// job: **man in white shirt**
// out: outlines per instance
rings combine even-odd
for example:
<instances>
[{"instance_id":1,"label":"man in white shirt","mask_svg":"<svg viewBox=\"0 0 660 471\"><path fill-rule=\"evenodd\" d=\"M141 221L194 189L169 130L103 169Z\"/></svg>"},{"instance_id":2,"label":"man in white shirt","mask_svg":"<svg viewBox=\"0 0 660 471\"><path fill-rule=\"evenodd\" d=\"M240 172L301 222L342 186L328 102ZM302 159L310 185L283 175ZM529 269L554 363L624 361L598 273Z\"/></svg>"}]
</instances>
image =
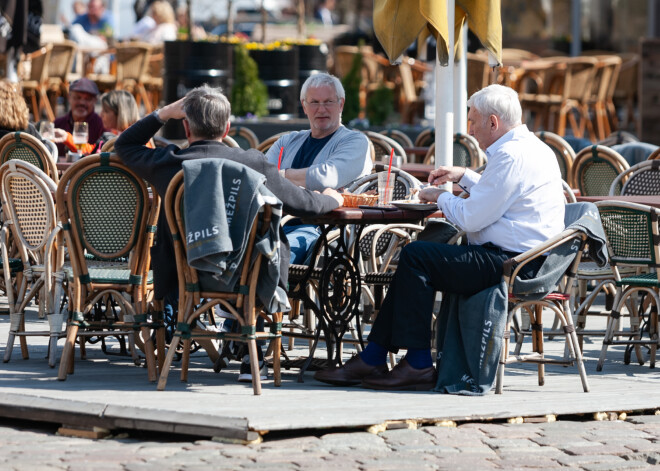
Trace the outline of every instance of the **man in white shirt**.
<instances>
[{"instance_id":1,"label":"man in white shirt","mask_svg":"<svg viewBox=\"0 0 660 471\"><path fill-rule=\"evenodd\" d=\"M429 182L433 185L456 181L470 192L469 198L463 199L434 186L423 189L420 194L421 201L436 202L447 219L467 232L469 245L451 245L417 241L403 248L396 273L368 338L369 342L364 351L350 359L342 367L316 372L315 379L340 386L357 384L374 389L404 390L430 390L436 385L436 373L430 351L432 310L436 291L466 295L473 295L502 281L502 263L564 230L564 200L559 167L554 153L521 123L522 110L516 92L508 87L492 85L475 93L468 102L470 130L488 156L488 164L482 175L461 167L440 167L430 173ZM386 368L387 352L397 352L399 348L407 348L407 355L390 371ZM522 275L533 277L542 260Z\"/></svg>"}]
</instances>

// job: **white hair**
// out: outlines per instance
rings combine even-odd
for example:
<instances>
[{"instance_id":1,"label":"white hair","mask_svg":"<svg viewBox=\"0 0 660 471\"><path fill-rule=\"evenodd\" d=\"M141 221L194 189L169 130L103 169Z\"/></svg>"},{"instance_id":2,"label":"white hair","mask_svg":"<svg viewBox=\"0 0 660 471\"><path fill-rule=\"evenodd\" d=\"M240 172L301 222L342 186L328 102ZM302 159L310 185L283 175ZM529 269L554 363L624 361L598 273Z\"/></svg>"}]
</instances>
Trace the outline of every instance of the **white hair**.
<instances>
[{"instance_id":1,"label":"white hair","mask_svg":"<svg viewBox=\"0 0 660 471\"><path fill-rule=\"evenodd\" d=\"M522 110L517 92L511 88L496 84L492 84L474 93L469 99L467 103L468 107L472 107L484 117L495 115L500 119L505 126L512 127L521 124Z\"/></svg>"}]
</instances>

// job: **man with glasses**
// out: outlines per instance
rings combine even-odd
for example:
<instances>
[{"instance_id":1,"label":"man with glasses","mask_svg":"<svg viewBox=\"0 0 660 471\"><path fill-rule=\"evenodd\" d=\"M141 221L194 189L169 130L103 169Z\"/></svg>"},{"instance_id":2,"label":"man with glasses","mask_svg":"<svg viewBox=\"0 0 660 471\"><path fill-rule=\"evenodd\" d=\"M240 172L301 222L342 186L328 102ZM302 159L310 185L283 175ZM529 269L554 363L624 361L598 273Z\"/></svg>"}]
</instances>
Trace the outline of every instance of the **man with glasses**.
<instances>
[{"instance_id":1,"label":"man with glasses","mask_svg":"<svg viewBox=\"0 0 660 471\"><path fill-rule=\"evenodd\" d=\"M307 189L321 191L326 188L341 189L358 178L371 173L372 165L367 136L357 131L349 130L341 124L341 116L345 100L345 93L341 82L335 77L329 74L322 73L313 75L304 82L301 91L301 103L310 123L310 130L289 133L281 137L266 153L267 161L280 166L280 171L288 180ZM311 248L320 234L316 226L298 224L294 222L284 227L291 246L291 263L304 263Z\"/></svg>"}]
</instances>

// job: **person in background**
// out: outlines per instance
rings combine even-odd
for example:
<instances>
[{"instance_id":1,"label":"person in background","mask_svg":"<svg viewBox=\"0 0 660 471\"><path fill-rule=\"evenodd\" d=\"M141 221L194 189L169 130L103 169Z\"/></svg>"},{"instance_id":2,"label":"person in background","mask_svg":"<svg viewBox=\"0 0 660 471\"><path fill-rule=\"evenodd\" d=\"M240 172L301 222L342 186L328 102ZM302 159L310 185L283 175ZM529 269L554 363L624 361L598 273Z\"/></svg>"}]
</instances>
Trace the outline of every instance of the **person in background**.
<instances>
[{"instance_id":1,"label":"person in background","mask_svg":"<svg viewBox=\"0 0 660 471\"><path fill-rule=\"evenodd\" d=\"M137 104L132 94L124 90L113 90L102 95L100 100L101 102L101 111L100 115L103 123L104 131L100 138L93 144L88 144L82 149L83 153L88 154L100 152L104 144L108 141L116 137L133 124L139 120L139 112ZM55 129L56 138L53 140L57 143L64 142L67 148L73 152L77 152L76 146L73 142L73 137L70 133L60 129ZM146 146L153 148L153 144L151 140Z\"/></svg>"},{"instance_id":2,"label":"person in background","mask_svg":"<svg viewBox=\"0 0 660 471\"><path fill-rule=\"evenodd\" d=\"M86 33L103 38L107 42L114 36L114 27L112 15L106 11L105 0L89 0L87 7L87 12L80 15L73 21L72 25L80 25Z\"/></svg>"},{"instance_id":3,"label":"person in background","mask_svg":"<svg viewBox=\"0 0 660 471\"><path fill-rule=\"evenodd\" d=\"M219 88L213 88L205 85L189 91L185 97L158 110L143 118L121 134L115 144L115 150L124 163L141 177L153 184L155 189L161 196L165 195L169 183L176 173L181 170L183 161L211 157L239 162L266 176L266 187L283 203L284 212L300 217L325 213L343 204L343 197L334 189L322 189L322 194L301 188L280 175L276 166L267 162L262 153L252 149L247 151L239 148L231 148L222 142L229 130L231 110L230 104ZM162 206L157 224L156 241L152 250L152 263L154 278L155 298L175 307L178 296L178 282L172 235L166 220L164 208ZM163 148L149 149L144 146L169 119L182 119L189 147L182 149L173 144ZM280 279L285 287L288 277L289 256L287 240L282 236L280 264ZM248 354L242 358L239 381L252 381ZM263 354L259 348L261 378L266 379L267 367L263 361Z\"/></svg>"},{"instance_id":4,"label":"person in background","mask_svg":"<svg viewBox=\"0 0 660 471\"><path fill-rule=\"evenodd\" d=\"M94 110L99 90L95 83L87 78L84 77L77 80L70 85L68 98L69 100L70 111L65 115L56 118L54 124L56 129L60 129L69 133L73 133L73 126L74 122L87 122L89 134L88 143L95 144L102 135L105 129L101 118ZM67 148L63 141L57 144L59 155L61 156L66 154ZM56 136L62 134L56 131Z\"/></svg>"},{"instance_id":5,"label":"person in background","mask_svg":"<svg viewBox=\"0 0 660 471\"><path fill-rule=\"evenodd\" d=\"M369 150L368 138L361 132L349 130L341 124L341 116L345 99L345 92L339 79L329 74L319 73L308 78L302 86L300 97L304 111L310 121L310 130L288 133L276 141L266 154L268 161L275 165L279 165L282 173L295 184L313 190L328 188L340 189L357 179L370 173L373 165ZM284 227L291 246L291 263L304 263L320 233L318 227L313 225L303 225L294 220ZM282 156L280 165L280 151Z\"/></svg>"},{"instance_id":6,"label":"person in background","mask_svg":"<svg viewBox=\"0 0 660 471\"><path fill-rule=\"evenodd\" d=\"M155 0L149 7L146 15L136 26L136 30L133 35L134 39L151 43L152 44L162 44L163 41L172 41L177 39L177 35L178 29L176 24L174 11L171 5L165 0ZM144 22L144 28L139 28L140 24Z\"/></svg>"},{"instance_id":7,"label":"person in background","mask_svg":"<svg viewBox=\"0 0 660 471\"><path fill-rule=\"evenodd\" d=\"M334 24L334 21L332 12L335 8L336 0L321 0L315 10L314 14L314 18L321 23L326 26L330 26Z\"/></svg>"},{"instance_id":8,"label":"person in background","mask_svg":"<svg viewBox=\"0 0 660 471\"><path fill-rule=\"evenodd\" d=\"M23 96L15 89L17 85L6 80L0 80L0 108L2 111L0 114L0 138L4 137L6 134L18 131L25 132L37 138L43 142L42 137L33 124L29 122L29 111Z\"/></svg>"}]
</instances>

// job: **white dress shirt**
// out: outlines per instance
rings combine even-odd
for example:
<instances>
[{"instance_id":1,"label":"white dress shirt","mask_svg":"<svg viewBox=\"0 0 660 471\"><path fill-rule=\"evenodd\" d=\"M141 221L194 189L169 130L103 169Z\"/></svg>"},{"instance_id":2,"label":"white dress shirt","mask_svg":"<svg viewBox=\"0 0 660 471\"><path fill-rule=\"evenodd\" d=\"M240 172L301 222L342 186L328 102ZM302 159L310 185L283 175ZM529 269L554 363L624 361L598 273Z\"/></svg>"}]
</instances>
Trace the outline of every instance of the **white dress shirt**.
<instances>
[{"instance_id":1,"label":"white dress shirt","mask_svg":"<svg viewBox=\"0 0 660 471\"><path fill-rule=\"evenodd\" d=\"M468 169L459 183L471 194L466 200L446 192L438 197L437 203L447 219L467 232L469 244L483 244L490 242L508 251L524 252L564 230L564 199L560 170L554 152L523 125L519 125L501 137L487 149L488 163L482 175Z\"/></svg>"}]
</instances>

